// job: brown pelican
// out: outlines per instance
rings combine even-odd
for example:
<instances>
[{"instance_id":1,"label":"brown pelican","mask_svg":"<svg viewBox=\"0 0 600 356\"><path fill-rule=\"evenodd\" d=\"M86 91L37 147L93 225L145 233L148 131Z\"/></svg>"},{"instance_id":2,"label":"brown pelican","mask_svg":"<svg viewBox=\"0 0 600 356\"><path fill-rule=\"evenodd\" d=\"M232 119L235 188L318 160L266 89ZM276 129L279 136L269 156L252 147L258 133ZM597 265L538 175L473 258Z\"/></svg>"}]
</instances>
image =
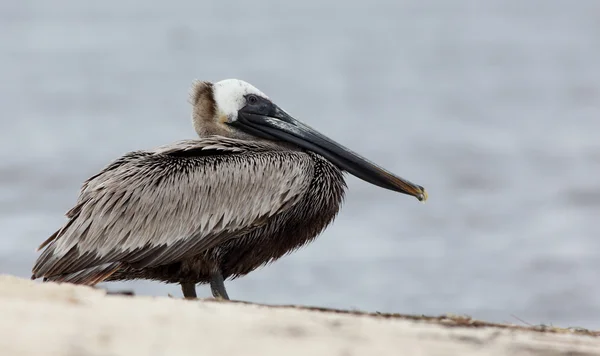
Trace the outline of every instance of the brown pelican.
<instances>
[{"instance_id":1,"label":"brown pelican","mask_svg":"<svg viewBox=\"0 0 600 356\"><path fill-rule=\"evenodd\" d=\"M245 275L259 267L273 261L313 240L336 216L345 192L344 171L377 186L413 196L422 202L428 198L424 188L392 174L290 116L255 87L241 80L230 79L214 83L196 81L193 86L190 99L193 106L192 122L199 139L181 141L154 149L127 153L84 182L75 206L65 214L69 220L38 248L43 250L34 265L32 279L41 278L45 280L91 285L104 281L147 279L180 284L185 298L196 297L195 284L210 283L213 297L229 299L223 281Z\"/></svg>"}]
</instances>

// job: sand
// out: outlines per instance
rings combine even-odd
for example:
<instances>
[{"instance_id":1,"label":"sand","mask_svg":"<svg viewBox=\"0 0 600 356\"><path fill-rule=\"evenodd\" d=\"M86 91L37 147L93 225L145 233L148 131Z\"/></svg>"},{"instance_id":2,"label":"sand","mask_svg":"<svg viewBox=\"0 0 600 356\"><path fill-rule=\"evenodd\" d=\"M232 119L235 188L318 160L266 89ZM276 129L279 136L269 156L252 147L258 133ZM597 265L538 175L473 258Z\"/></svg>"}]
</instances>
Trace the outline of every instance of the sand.
<instances>
[{"instance_id":1,"label":"sand","mask_svg":"<svg viewBox=\"0 0 600 356\"><path fill-rule=\"evenodd\" d=\"M527 327L486 323L463 317L424 317L384 314L374 314L292 306L268 306L245 303L208 300L186 300L175 298L107 295L103 290L67 284L41 283L9 276L0 276L0 355L47 356L96 355L100 356L219 355L291 355L324 355L333 356L370 355L546 355L600 355L600 333L590 331L542 327Z\"/></svg>"}]
</instances>

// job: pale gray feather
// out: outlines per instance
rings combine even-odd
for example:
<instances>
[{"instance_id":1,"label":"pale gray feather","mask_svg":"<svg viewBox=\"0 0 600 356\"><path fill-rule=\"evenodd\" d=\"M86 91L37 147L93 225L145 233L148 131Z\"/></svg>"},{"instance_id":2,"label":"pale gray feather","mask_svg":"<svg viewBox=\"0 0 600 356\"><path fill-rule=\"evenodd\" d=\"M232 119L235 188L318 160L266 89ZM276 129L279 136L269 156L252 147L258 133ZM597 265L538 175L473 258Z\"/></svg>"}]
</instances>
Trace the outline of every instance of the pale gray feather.
<instances>
[{"instance_id":1,"label":"pale gray feather","mask_svg":"<svg viewBox=\"0 0 600 356\"><path fill-rule=\"evenodd\" d=\"M297 202L307 190L314 174L310 156L305 153L268 142L251 142L217 136L200 139L182 141L152 150L132 152L115 161L83 184L77 203L67 214L69 221L43 245L49 244L33 267L34 277L46 277L68 273L113 262L125 262L145 266L169 263L205 250L264 224L268 218L285 211Z\"/></svg>"}]
</instances>

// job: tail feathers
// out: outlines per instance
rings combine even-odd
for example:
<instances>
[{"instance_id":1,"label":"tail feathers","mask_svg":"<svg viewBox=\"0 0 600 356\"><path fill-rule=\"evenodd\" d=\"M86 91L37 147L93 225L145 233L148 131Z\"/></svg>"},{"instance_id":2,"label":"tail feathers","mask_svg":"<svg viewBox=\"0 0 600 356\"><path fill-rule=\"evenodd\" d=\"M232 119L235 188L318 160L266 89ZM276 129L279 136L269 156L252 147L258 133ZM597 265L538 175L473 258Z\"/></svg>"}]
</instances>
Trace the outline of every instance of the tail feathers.
<instances>
[{"instance_id":1,"label":"tail feathers","mask_svg":"<svg viewBox=\"0 0 600 356\"><path fill-rule=\"evenodd\" d=\"M44 281L63 282L67 283L80 284L92 286L103 281L123 267L120 262L112 262L88 268L86 268L76 272L58 275L44 277Z\"/></svg>"}]
</instances>

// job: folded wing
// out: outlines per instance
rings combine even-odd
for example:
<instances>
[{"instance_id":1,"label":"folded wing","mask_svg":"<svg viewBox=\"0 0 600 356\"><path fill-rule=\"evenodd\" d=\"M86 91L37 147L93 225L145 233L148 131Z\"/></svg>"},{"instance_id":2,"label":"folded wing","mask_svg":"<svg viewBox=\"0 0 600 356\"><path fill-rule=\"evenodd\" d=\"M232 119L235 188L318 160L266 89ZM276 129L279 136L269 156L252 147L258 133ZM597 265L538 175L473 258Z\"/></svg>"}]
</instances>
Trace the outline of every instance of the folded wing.
<instances>
[{"instance_id":1,"label":"folded wing","mask_svg":"<svg viewBox=\"0 0 600 356\"><path fill-rule=\"evenodd\" d=\"M67 213L68 222L39 247L45 248L33 267L33 278L58 279L53 277L72 274L85 270L99 271L90 284L96 283L107 277L124 262L138 268L168 264L196 254L254 229L266 223L270 217L285 211L295 204L307 190L313 175L313 163L309 155L298 151L284 150L268 143L253 143L218 137L206 139L183 141L151 151L137 151L125 155L85 182L75 206Z\"/></svg>"}]
</instances>

